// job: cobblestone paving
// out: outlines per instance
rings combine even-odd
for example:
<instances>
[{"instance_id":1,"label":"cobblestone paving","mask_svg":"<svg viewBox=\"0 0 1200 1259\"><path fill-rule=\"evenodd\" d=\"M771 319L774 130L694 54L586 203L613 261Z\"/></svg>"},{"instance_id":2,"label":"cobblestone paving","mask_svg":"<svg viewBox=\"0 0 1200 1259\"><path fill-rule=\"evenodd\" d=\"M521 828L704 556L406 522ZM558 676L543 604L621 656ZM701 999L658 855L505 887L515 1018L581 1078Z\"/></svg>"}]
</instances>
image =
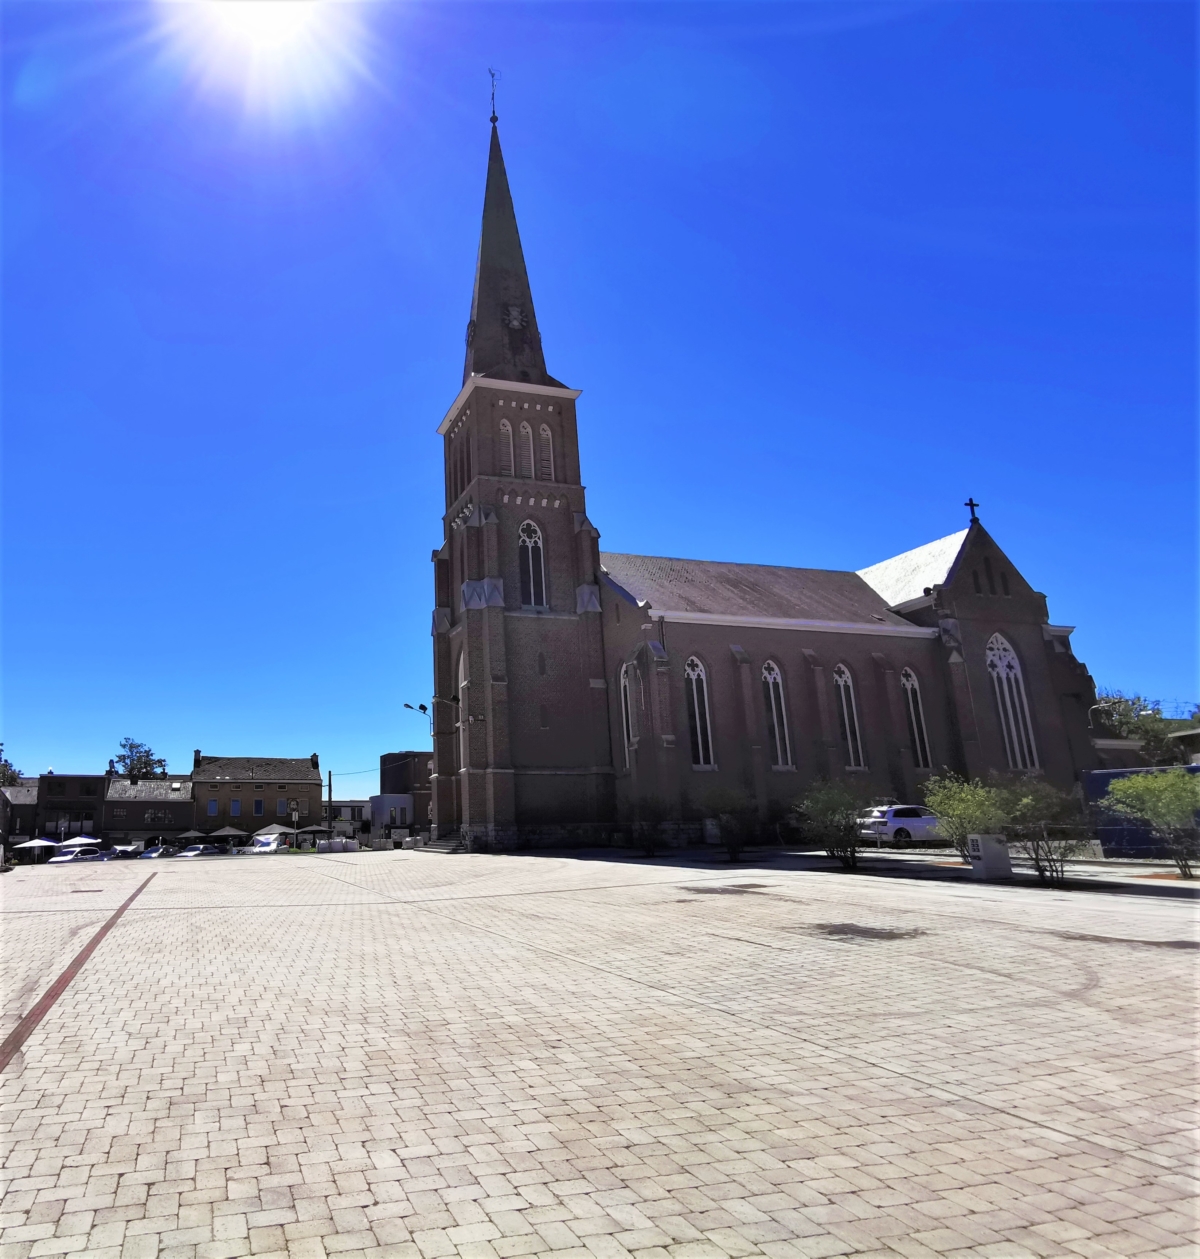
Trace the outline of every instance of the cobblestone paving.
<instances>
[{"instance_id":1,"label":"cobblestone paving","mask_svg":"<svg viewBox=\"0 0 1200 1259\"><path fill-rule=\"evenodd\" d=\"M1081 1256L1197 1256L1194 1152L1196 937L1192 903L1146 896L951 885L800 870L404 853L25 868L2 878L6 1032L149 871L156 874L0 1078L7 1186L0 1208L0 1259L72 1254L117 1259L223 1259L235 1256L583 1256L694 1259L727 1256Z\"/></svg>"}]
</instances>

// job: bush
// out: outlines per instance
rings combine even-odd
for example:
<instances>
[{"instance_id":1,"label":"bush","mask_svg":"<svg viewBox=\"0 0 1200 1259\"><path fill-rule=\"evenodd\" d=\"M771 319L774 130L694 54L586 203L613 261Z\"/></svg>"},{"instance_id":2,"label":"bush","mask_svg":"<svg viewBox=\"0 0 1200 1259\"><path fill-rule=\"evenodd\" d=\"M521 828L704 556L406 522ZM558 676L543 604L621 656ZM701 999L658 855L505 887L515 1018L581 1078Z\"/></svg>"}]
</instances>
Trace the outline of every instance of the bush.
<instances>
[{"instance_id":1,"label":"bush","mask_svg":"<svg viewBox=\"0 0 1200 1259\"><path fill-rule=\"evenodd\" d=\"M814 786L795 802L794 809L807 837L825 848L829 856L836 858L846 868L856 868L857 862L859 816L868 804L866 793L852 784L843 782L825 782Z\"/></svg>"},{"instance_id":2,"label":"bush","mask_svg":"<svg viewBox=\"0 0 1200 1259\"><path fill-rule=\"evenodd\" d=\"M968 780L948 771L927 780L924 789L925 804L938 816L937 833L954 844L962 860L968 863L967 840L968 834L996 834L1002 831L1005 821L1000 793L995 787L987 786L978 779Z\"/></svg>"},{"instance_id":3,"label":"bush","mask_svg":"<svg viewBox=\"0 0 1200 1259\"><path fill-rule=\"evenodd\" d=\"M636 804L634 828L634 836L644 855L649 858L655 857L662 846L662 828L670 813L668 805L660 797L647 796L639 799Z\"/></svg>"},{"instance_id":4,"label":"bush","mask_svg":"<svg viewBox=\"0 0 1200 1259\"><path fill-rule=\"evenodd\" d=\"M1200 848L1197 843L1196 815L1200 808L1200 777L1182 766L1153 773L1142 773L1114 780L1102 804L1112 812L1124 817L1146 821L1155 837L1168 848L1183 878L1193 878L1193 863L1200 859Z\"/></svg>"},{"instance_id":5,"label":"bush","mask_svg":"<svg viewBox=\"0 0 1200 1259\"><path fill-rule=\"evenodd\" d=\"M710 814L716 817L719 826L721 838L731 862L739 860L742 852L759 833L760 823L756 802L748 793L731 791L714 792L706 801Z\"/></svg>"},{"instance_id":6,"label":"bush","mask_svg":"<svg viewBox=\"0 0 1200 1259\"><path fill-rule=\"evenodd\" d=\"M1002 817L1001 828L1012 847L1031 861L1040 880L1060 887L1064 881L1066 861L1087 851L1090 845L1090 834L1085 827L1081 804L1077 798L1057 790L1038 776L1028 775L1016 781L999 781L994 788Z\"/></svg>"}]
</instances>

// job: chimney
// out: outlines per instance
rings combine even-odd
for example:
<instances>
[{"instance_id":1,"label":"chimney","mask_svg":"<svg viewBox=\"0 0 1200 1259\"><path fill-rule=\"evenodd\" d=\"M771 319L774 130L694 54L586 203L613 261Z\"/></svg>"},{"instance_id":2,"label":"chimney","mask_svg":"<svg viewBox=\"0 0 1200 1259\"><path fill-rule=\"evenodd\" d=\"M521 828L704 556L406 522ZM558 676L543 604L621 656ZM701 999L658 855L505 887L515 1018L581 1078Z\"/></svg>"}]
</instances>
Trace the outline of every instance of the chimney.
<instances>
[{"instance_id":1,"label":"chimney","mask_svg":"<svg viewBox=\"0 0 1200 1259\"><path fill-rule=\"evenodd\" d=\"M194 758L193 769L197 771L200 767L202 756L201 750L197 748L194 751Z\"/></svg>"},{"instance_id":2,"label":"chimney","mask_svg":"<svg viewBox=\"0 0 1200 1259\"><path fill-rule=\"evenodd\" d=\"M314 752L311 756L311 764L313 768L319 770L319 759L318 754Z\"/></svg>"},{"instance_id":3,"label":"chimney","mask_svg":"<svg viewBox=\"0 0 1200 1259\"><path fill-rule=\"evenodd\" d=\"M110 777L115 775L115 760L110 758L108 762L108 768L105 775Z\"/></svg>"}]
</instances>

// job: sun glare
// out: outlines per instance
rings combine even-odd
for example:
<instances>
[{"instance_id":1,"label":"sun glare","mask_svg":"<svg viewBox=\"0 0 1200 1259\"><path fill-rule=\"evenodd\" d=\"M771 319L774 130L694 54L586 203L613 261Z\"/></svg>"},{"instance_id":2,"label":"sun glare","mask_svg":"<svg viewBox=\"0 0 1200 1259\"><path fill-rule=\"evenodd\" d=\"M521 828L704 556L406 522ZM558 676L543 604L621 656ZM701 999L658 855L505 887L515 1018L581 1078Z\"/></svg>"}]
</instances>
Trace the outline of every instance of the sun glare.
<instances>
[{"instance_id":1,"label":"sun glare","mask_svg":"<svg viewBox=\"0 0 1200 1259\"><path fill-rule=\"evenodd\" d=\"M185 59L192 75L203 87L238 93L249 112L277 117L316 112L330 105L356 76L365 75L364 38L359 5L339 0L159 0L164 26L176 53Z\"/></svg>"}]
</instances>

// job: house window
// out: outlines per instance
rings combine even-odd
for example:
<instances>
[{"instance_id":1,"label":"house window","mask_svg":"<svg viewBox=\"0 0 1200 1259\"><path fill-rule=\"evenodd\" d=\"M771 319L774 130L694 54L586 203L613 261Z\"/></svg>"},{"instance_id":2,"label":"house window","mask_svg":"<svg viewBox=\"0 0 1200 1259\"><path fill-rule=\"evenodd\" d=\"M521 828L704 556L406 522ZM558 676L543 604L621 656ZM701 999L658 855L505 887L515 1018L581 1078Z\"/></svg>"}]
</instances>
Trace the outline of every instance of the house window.
<instances>
[{"instance_id":1,"label":"house window","mask_svg":"<svg viewBox=\"0 0 1200 1259\"><path fill-rule=\"evenodd\" d=\"M534 458L533 435L531 427L528 422L522 422L519 431L519 475L523 478L532 479L534 475Z\"/></svg>"},{"instance_id":2,"label":"house window","mask_svg":"<svg viewBox=\"0 0 1200 1259\"><path fill-rule=\"evenodd\" d=\"M287 813L287 798L277 798L277 816L285 816Z\"/></svg>"},{"instance_id":3,"label":"house window","mask_svg":"<svg viewBox=\"0 0 1200 1259\"><path fill-rule=\"evenodd\" d=\"M241 813L241 801L237 797L230 800L230 815L233 817L239 817Z\"/></svg>"},{"instance_id":4,"label":"house window","mask_svg":"<svg viewBox=\"0 0 1200 1259\"><path fill-rule=\"evenodd\" d=\"M995 696L1009 767L1020 770L1032 770L1038 768L1038 760L1020 663L1013 648L1003 636L998 633L989 638L986 648L987 667L992 677Z\"/></svg>"},{"instance_id":5,"label":"house window","mask_svg":"<svg viewBox=\"0 0 1200 1259\"><path fill-rule=\"evenodd\" d=\"M629 680L629 664L622 664L619 676L619 693L621 710L624 762L626 769L630 767L633 742L633 729Z\"/></svg>"},{"instance_id":6,"label":"house window","mask_svg":"<svg viewBox=\"0 0 1200 1259\"><path fill-rule=\"evenodd\" d=\"M777 665L772 661L766 661L762 671L762 677L769 746L772 765L777 768L790 767L792 763L781 674Z\"/></svg>"},{"instance_id":7,"label":"house window","mask_svg":"<svg viewBox=\"0 0 1200 1259\"><path fill-rule=\"evenodd\" d=\"M542 535L537 525L527 520L520 527L519 534L521 601L524 607L546 607Z\"/></svg>"},{"instance_id":8,"label":"house window","mask_svg":"<svg viewBox=\"0 0 1200 1259\"><path fill-rule=\"evenodd\" d=\"M305 797L301 797L299 803L299 812L302 818L309 816L309 798Z\"/></svg>"},{"instance_id":9,"label":"house window","mask_svg":"<svg viewBox=\"0 0 1200 1259\"><path fill-rule=\"evenodd\" d=\"M506 419L500 421L499 475L511 477L514 472L514 456L512 426Z\"/></svg>"},{"instance_id":10,"label":"house window","mask_svg":"<svg viewBox=\"0 0 1200 1259\"><path fill-rule=\"evenodd\" d=\"M713 759L706 675L704 667L696 657L688 658L685 667L685 687L693 767L711 767L714 763Z\"/></svg>"},{"instance_id":11,"label":"house window","mask_svg":"<svg viewBox=\"0 0 1200 1259\"><path fill-rule=\"evenodd\" d=\"M253 801L253 816L260 817L264 816L264 800L260 797L256 797Z\"/></svg>"},{"instance_id":12,"label":"house window","mask_svg":"<svg viewBox=\"0 0 1200 1259\"><path fill-rule=\"evenodd\" d=\"M218 810L218 801L215 799L209 799L207 803L207 815L211 817L217 816Z\"/></svg>"},{"instance_id":13,"label":"house window","mask_svg":"<svg viewBox=\"0 0 1200 1259\"><path fill-rule=\"evenodd\" d=\"M538 474L540 479L554 481L554 467L552 435L548 426L544 424L540 426L539 437L539 453Z\"/></svg>"},{"instance_id":14,"label":"house window","mask_svg":"<svg viewBox=\"0 0 1200 1259\"><path fill-rule=\"evenodd\" d=\"M397 807L390 807L390 825L397 825Z\"/></svg>"},{"instance_id":15,"label":"house window","mask_svg":"<svg viewBox=\"0 0 1200 1259\"><path fill-rule=\"evenodd\" d=\"M400 806L399 813L400 825L407 825L407 810L406 806Z\"/></svg>"},{"instance_id":16,"label":"house window","mask_svg":"<svg viewBox=\"0 0 1200 1259\"><path fill-rule=\"evenodd\" d=\"M114 820L122 820L126 818L127 814L127 809L122 807L113 809L113 816Z\"/></svg>"},{"instance_id":17,"label":"house window","mask_svg":"<svg viewBox=\"0 0 1200 1259\"><path fill-rule=\"evenodd\" d=\"M901 674L901 684L905 697L909 736L915 766L919 769L928 769L932 764L918 680L912 668L905 668Z\"/></svg>"},{"instance_id":18,"label":"house window","mask_svg":"<svg viewBox=\"0 0 1200 1259\"><path fill-rule=\"evenodd\" d=\"M47 794L50 796L63 796L67 793L65 792L66 784L60 781L58 782L52 781L47 784Z\"/></svg>"},{"instance_id":19,"label":"house window","mask_svg":"<svg viewBox=\"0 0 1200 1259\"><path fill-rule=\"evenodd\" d=\"M469 762L468 714L468 682L466 648L459 653L458 663L459 735L458 745L459 753L459 769L466 767Z\"/></svg>"},{"instance_id":20,"label":"house window","mask_svg":"<svg viewBox=\"0 0 1200 1259\"><path fill-rule=\"evenodd\" d=\"M862 749L853 680L847 667L840 663L835 667L833 674L838 693L838 710L841 735L847 768L855 769L866 767Z\"/></svg>"}]
</instances>

